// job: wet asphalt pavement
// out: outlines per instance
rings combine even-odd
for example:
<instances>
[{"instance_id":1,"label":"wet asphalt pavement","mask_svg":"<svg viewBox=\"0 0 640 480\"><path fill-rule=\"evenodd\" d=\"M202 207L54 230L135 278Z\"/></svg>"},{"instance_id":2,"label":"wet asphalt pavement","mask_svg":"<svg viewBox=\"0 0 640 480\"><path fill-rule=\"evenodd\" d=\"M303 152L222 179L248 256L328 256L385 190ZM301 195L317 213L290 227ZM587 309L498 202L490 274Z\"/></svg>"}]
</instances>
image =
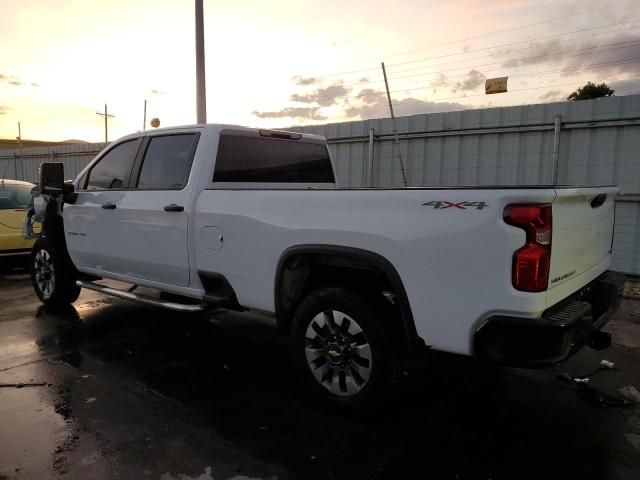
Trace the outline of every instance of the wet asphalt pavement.
<instances>
[{"instance_id":1,"label":"wet asphalt pavement","mask_svg":"<svg viewBox=\"0 0 640 480\"><path fill-rule=\"evenodd\" d=\"M611 394L624 385L640 386L640 298L628 298L611 326L616 344L605 351L584 350L559 368L534 371L485 368L467 359L443 355L434 356L431 366L404 385L382 412L372 417L347 416L316 404L300 392L285 343L270 321L248 314L185 315L108 298L88 291L67 311L52 312L40 305L25 274L0 277L0 384L45 384L0 387L0 479L47 478L79 479L104 478L181 480L270 479L476 479L568 478L591 479L640 479L640 406L598 407L577 394L577 387L556 381L557 372L585 373L596 368L603 358L617 363L620 371L603 371L592 377L591 385Z\"/></svg>"}]
</instances>

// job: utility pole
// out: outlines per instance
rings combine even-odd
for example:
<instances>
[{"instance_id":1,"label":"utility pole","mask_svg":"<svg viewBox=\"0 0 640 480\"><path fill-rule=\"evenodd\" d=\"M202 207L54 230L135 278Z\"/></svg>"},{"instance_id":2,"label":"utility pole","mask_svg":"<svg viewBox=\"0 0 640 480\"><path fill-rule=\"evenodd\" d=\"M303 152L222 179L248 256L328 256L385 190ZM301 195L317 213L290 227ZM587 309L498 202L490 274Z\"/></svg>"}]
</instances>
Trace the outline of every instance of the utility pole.
<instances>
[{"instance_id":1,"label":"utility pole","mask_svg":"<svg viewBox=\"0 0 640 480\"><path fill-rule=\"evenodd\" d=\"M143 133L146 129L146 119L147 105L147 101L145 98L144 102L144 106L143 121Z\"/></svg>"},{"instance_id":2,"label":"utility pole","mask_svg":"<svg viewBox=\"0 0 640 480\"><path fill-rule=\"evenodd\" d=\"M112 118L116 116L108 113L107 103L104 106L104 113L98 112L96 112L97 115L105 117L104 118L105 138L105 143L108 143L108 118Z\"/></svg>"},{"instance_id":3,"label":"utility pole","mask_svg":"<svg viewBox=\"0 0 640 480\"><path fill-rule=\"evenodd\" d=\"M196 83L197 123L206 123L206 99L205 74L204 32L203 9L203 0L195 0L195 30L196 52Z\"/></svg>"},{"instance_id":4,"label":"utility pole","mask_svg":"<svg viewBox=\"0 0 640 480\"><path fill-rule=\"evenodd\" d=\"M16 137L19 149L19 155L22 167L22 169L24 169L23 165L22 150L22 144L21 127L21 123L17 121L18 125L18 136ZM16 180L18 179L17 172L17 165L16 158L14 155L14 179ZM23 173L23 179L24 177L24 171Z\"/></svg>"},{"instance_id":5,"label":"utility pole","mask_svg":"<svg viewBox=\"0 0 640 480\"><path fill-rule=\"evenodd\" d=\"M405 188L408 185L400 147L398 134L397 131L395 117L392 104L384 62L381 63L383 73L387 96L392 122L393 131L396 147L397 145L398 156L401 169L402 177Z\"/></svg>"}]
</instances>

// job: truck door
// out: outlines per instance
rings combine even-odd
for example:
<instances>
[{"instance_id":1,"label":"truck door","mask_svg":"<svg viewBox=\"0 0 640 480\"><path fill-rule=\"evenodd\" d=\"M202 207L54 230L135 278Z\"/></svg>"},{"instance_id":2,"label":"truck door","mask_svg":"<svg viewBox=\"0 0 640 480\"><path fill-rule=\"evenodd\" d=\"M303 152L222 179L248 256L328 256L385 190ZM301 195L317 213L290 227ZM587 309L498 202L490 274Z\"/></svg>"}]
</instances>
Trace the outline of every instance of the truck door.
<instances>
[{"instance_id":1,"label":"truck door","mask_svg":"<svg viewBox=\"0 0 640 480\"><path fill-rule=\"evenodd\" d=\"M120 227L118 231L120 241L126 248L121 249L118 260L113 262L117 273L174 286L189 286L188 232L191 190L189 180L193 158L200 134L196 131L187 131L183 133L148 134L143 141L131 174L130 186L118 206Z\"/></svg>"},{"instance_id":2,"label":"truck door","mask_svg":"<svg viewBox=\"0 0 640 480\"><path fill-rule=\"evenodd\" d=\"M126 238L127 232L123 231L119 209L127 192L131 173L137 153L142 142L142 136L117 143L104 153L79 182L77 186L77 198L74 204L65 204L63 212L66 241L69 253L76 267L81 270L88 270L93 273L121 271L121 257L126 254L127 242Z\"/></svg>"}]
</instances>

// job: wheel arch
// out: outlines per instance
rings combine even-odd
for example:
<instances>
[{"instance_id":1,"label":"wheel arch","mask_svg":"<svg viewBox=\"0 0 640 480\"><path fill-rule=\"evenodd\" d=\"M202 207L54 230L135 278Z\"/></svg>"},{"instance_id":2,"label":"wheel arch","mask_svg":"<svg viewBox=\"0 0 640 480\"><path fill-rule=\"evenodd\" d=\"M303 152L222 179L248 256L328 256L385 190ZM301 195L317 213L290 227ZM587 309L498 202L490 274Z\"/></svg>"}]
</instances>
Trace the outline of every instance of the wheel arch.
<instances>
[{"instance_id":1,"label":"wheel arch","mask_svg":"<svg viewBox=\"0 0 640 480\"><path fill-rule=\"evenodd\" d=\"M276 268L274 293L276 316L279 328L287 332L290 327L296 304L288 305L283 288L289 265L309 258L325 258L340 259L344 263L338 267L347 269L365 265L380 272L388 283L397 299L401 327L408 354L413 357L418 347L424 346L424 341L418 336L410 304L401 278L398 272L391 262L383 256L374 252L358 248L335 245L311 244L291 246L281 254ZM302 283L306 282L307 278L302 278Z\"/></svg>"}]
</instances>

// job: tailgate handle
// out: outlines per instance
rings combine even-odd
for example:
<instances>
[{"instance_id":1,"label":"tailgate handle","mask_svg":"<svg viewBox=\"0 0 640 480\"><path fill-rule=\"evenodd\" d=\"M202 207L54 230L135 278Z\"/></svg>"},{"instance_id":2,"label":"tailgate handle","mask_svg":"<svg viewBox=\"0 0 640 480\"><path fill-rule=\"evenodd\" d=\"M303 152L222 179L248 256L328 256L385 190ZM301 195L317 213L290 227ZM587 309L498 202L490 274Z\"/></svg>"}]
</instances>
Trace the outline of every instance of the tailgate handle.
<instances>
[{"instance_id":1,"label":"tailgate handle","mask_svg":"<svg viewBox=\"0 0 640 480\"><path fill-rule=\"evenodd\" d=\"M606 194L598 194L591 202L591 207L593 208L597 208L604 204L605 200L606 200L607 196Z\"/></svg>"},{"instance_id":2,"label":"tailgate handle","mask_svg":"<svg viewBox=\"0 0 640 480\"><path fill-rule=\"evenodd\" d=\"M108 202L109 203L102 204L102 208L105 209L116 209L116 205L112 203Z\"/></svg>"}]
</instances>

